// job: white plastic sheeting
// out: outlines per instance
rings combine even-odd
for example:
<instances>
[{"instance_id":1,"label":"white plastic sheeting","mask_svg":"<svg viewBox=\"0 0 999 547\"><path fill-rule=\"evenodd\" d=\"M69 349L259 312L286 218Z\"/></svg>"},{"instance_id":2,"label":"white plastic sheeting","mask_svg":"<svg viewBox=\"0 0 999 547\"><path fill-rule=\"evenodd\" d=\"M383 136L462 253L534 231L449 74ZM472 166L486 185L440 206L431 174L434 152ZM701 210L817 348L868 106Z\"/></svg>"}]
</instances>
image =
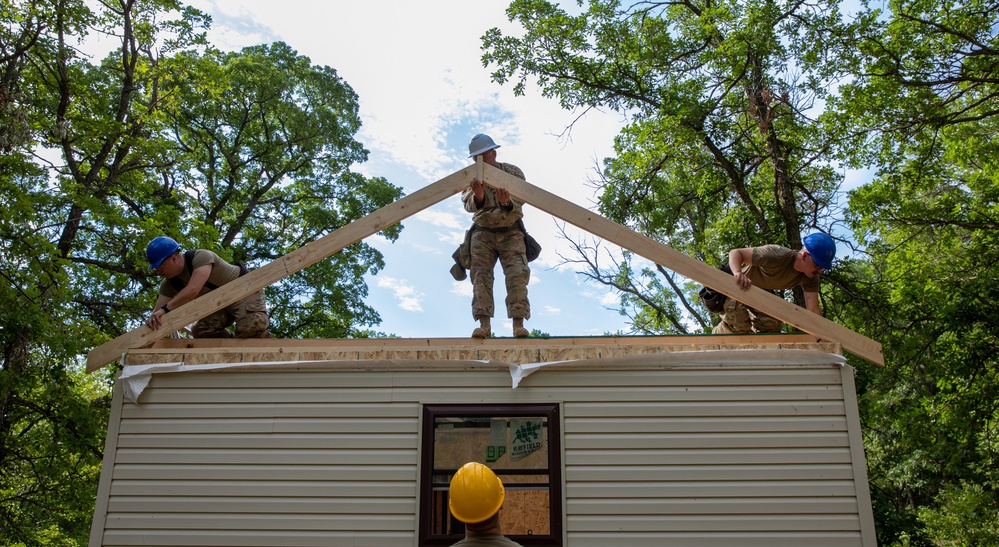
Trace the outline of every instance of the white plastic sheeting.
<instances>
[{"instance_id":1,"label":"white plastic sheeting","mask_svg":"<svg viewBox=\"0 0 999 547\"><path fill-rule=\"evenodd\" d=\"M525 378L543 368L550 369L583 365L591 366L595 365L611 367L623 365L675 366L679 365L720 366L771 364L791 364L810 365L831 364L846 365L846 360L843 356L822 351L785 349L743 350L719 350L672 352L605 358L519 364L490 361L461 361L472 364L482 364L508 367L511 375L512 389L516 389ZM230 368L301 366L330 364L366 366L402 365L415 360L320 361L273 361L226 363L191 365L180 362L125 366L117 379L122 382L124 399L136 405L140 394L145 390L154 374L186 372L212 371Z\"/></svg>"}]
</instances>

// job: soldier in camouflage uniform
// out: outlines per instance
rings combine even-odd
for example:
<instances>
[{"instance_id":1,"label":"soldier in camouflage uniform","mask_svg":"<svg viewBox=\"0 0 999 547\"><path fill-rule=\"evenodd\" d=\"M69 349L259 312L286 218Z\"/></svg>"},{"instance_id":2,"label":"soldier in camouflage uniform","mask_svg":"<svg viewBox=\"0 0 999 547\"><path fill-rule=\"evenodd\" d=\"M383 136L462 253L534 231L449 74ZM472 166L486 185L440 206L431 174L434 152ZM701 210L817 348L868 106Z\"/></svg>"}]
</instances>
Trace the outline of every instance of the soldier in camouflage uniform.
<instances>
[{"instance_id":1,"label":"soldier in camouflage uniform","mask_svg":"<svg viewBox=\"0 0 999 547\"><path fill-rule=\"evenodd\" d=\"M146 325L153 329L159 328L162 316L174 309L236 279L247 272L244 266L230 264L211 251L201 249L190 251L190 267L187 263L188 257L180 249L179 243L170 238L161 236L154 239L147 247L147 255L151 268L164 277L153 312L146 320ZM269 338L269 319L264 294L262 289L198 321L191 330L194 338L230 338L234 335L227 328L235 324L235 338Z\"/></svg>"},{"instance_id":2,"label":"soldier in camouflage uniform","mask_svg":"<svg viewBox=\"0 0 999 547\"><path fill-rule=\"evenodd\" d=\"M524 320L531 318L527 287L531 275L526 254L525 235L515 224L523 217L522 205L512 198L506 189L487 186L484 181L473 179L469 188L462 193L462 200L466 211L473 213L473 227L470 245L471 265L470 272L473 286L472 315L480 324L471 334L476 338L488 338L491 334L490 320L494 313L493 283L495 263L499 259L505 276L507 295L506 300L507 314L513 321L513 333L515 337L525 337L530 334L524 326ZM511 164L496 161L496 145L488 135L479 134L474 137L469 145L470 157L482 156L483 162L521 179L526 179L522 170Z\"/></svg>"},{"instance_id":3,"label":"soldier in camouflage uniform","mask_svg":"<svg viewBox=\"0 0 999 547\"><path fill-rule=\"evenodd\" d=\"M804 248L796 251L777 245L732 249L729 256L729 264L739 288L746 290L753 285L766 290L783 290L802 285L807 309L821 316L818 294L821 273L830 268L835 255L835 242L825 233L814 233L803 239ZM782 327L781 321L749 307L733 298L726 298L720 323L712 329L714 334L741 334L749 332L779 332Z\"/></svg>"}]
</instances>

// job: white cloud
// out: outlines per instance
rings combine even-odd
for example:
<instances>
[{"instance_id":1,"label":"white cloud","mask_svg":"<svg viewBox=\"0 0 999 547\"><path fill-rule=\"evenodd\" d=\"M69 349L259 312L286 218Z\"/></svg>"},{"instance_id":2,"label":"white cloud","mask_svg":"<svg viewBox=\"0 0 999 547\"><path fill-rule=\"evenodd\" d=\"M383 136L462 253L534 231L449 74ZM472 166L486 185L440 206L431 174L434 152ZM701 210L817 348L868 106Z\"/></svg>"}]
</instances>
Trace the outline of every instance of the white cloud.
<instances>
[{"instance_id":1,"label":"white cloud","mask_svg":"<svg viewBox=\"0 0 999 547\"><path fill-rule=\"evenodd\" d=\"M451 289L450 293L466 298L471 299L473 291L471 283L467 279L462 281L456 281L452 282Z\"/></svg>"},{"instance_id":2,"label":"white cloud","mask_svg":"<svg viewBox=\"0 0 999 547\"><path fill-rule=\"evenodd\" d=\"M390 289L393 293L398 301L398 306L406 311L419 312L423 311L421 303L424 296L421 292L404 281L391 277L386 277L380 276L376 278L378 287Z\"/></svg>"},{"instance_id":3,"label":"white cloud","mask_svg":"<svg viewBox=\"0 0 999 547\"><path fill-rule=\"evenodd\" d=\"M464 0L436 0L432 3L392 0L376 3L316 2L307 0L220 2L213 0L195 0L191 4L208 10L215 18L212 40L225 50L282 39L316 64L331 66L358 94L363 125L359 138L376 159L408 165L424 179L406 187L420 188L468 164L466 143L475 132L489 133L502 147L499 159L522 166L531 182L588 208L591 190L585 186L596 160L612 153L611 143L621 124L620 115L593 111L582 118L565 138L557 137L579 114L562 110L557 102L529 89L527 95L515 98L511 85L499 86L491 81L490 67L482 67L481 35L494 26L511 35L520 29L506 20L505 12L509 0L478 0L472 10Z\"/></svg>"},{"instance_id":4,"label":"white cloud","mask_svg":"<svg viewBox=\"0 0 999 547\"><path fill-rule=\"evenodd\" d=\"M620 306L620 295L615 292L607 292L599 299L600 305L606 307L611 308L615 308Z\"/></svg>"},{"instance_id":5,"label":"white cloud","mask_svg":"<svg viewBox=\"0 0 999 547\"><path fill-rule=\"evenodd\" d=\"M464 241L465 233L464 229L459 231L448 232L442 233L438 233L438 241L454 246L460 245Z\"/></svg>"},{"instance_id":6,"label":"white cloud","mask_svg":"<svg viewBox=\"0 0 999 547\"><path fill-rule=\"evenodd\" d=\"M224 51L281 40L317 65L331 66L358 95L362 127L356 138L370 151L368 162L353 168L367 177L381 176L410 194L472 163L467 157L467 143L475 133L486 132L501 145L497 159L520 166L531 183L589 210L594 208L595 196L587 181L593 177L595 162L613 153L613 139L624 122L619 114L592 111L576 122L579 113L566 111L528 85L526 96L515 97L511 85L499 86L490 80L491 67L482 67L481 36L494 26L511 36L521 33L504 15L510 0L477 0L473 5L464 0L345 2L246 0L237 3L218 0L191 0L190 4L211 14L214 20L209 40ZM395 245L378 236L366 240L385 255L386 268L369 280L376 288L370 298L387 302L378 304L385 332L442 331L433 334L463 336L472 287L467 280L447 286L451 255L471 221L454 196L403 221L405 228ZM548 326L537 320L532 327L561 335L595 332L622 330L621 318L596 306L605 295L595 285L591 301L595 310L582 312L576 283L549 281L542 290L533 290L549 273L543 270L558 264L558 253L572 254L567 242L557 237L556 219L530 205L524 209L527 228L544 248L540 259L532 264L531 301L539 310L555 310L555 324ZM435 321L413 321L414 313L395 314L395 305L411 313L447 303L456 296L461 297L461 308L453 310L460 327L448 325L442 309ZM502 271L497 264L497 302L502 309ZM571 133L559 136L575 120ZM565 1L567 9L576 9L574 2ZM584 233L569 226L570 233Z\"/></svg>"},{"instance_id":7,"label":"white cloud","mask_svg":"<svg viewBox=\"0 0 999 547\"><path fill-rule=\"evenodd\" d=\"M492 325L493 329L492 330L499 336L510 336L512 333L512 327L513 325L511 319L503 319L497 323L499 323L499 329L496 325Z\"/></svg>"},{"instance_id":8,"label":"white cloud","mask_svg":"<svg viewBox=\"0 0 999 547\"><path fill-rule=\"evenodd\" d=\"M453 229L464 229L468 224L468 218L459 218L456 214L430 209L426 209L417 213L412 217L435 226Z\"/></svg>"}]
</instances>

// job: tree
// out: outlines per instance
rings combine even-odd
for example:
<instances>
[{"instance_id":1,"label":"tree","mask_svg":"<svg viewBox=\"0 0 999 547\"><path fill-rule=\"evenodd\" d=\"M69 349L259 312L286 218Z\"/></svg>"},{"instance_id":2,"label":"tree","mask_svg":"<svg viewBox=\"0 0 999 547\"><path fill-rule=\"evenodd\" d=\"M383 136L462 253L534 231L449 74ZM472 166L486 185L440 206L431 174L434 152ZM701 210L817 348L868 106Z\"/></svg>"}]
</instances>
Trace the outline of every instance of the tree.
<instances>
[{"instance_id":1,"label":"tree","mask_svg":"<svg viewBox=\"0 0 999 547\"><path fill-rule=\"evenodd\" d=\"M36 45L43 31L50 23L46 20L45 11L33 3L15 5L9 0L4 0L0 4L8 22L0 31L0 91L0 149L7 155L30 139L26 108L24 104L24 95L22 91L21 72L28 59L29 53Z\"/></svg>"},{"instance_id":2,"label":"tree","mask_svg":"<svg viewBox=\"0 0 999 547\"><path fill-rule=\"evenodd\" d=\"M368 179L350 171L352 165L366 161L367 151L352 137L360 128L356 93L329 67L316 67L285 44L278 43L226 53L210 50L202 54L181 54L171 61L172 73L163 84L162 93L173 97L164 136L177 149L174 161L159 170L159 193L172 199L158 210L136 209L137 221L147 227L164 229L184 243L211 248L236 261L250 263L277 258L397 199L402 192L381 178ZM362 275L382 268L382 255L366 244L361 242L267 289L275 334L286 336L341 337L364 335L361 327L381 322L377 313L363 302L368 291ZM402 226L396 225L383 232L393 240Z\"/></svg>"},{"instance_id":3,"label":"tree","mask_svg":"<svg viewBox=\"0 0 999 547\"><path fill-rule=\"evenodd\" d=\"M605 159L599 181L601 212L692 256L717 263L728 248L775 241L796 248L803 228L837 228L856 252L825 277L824 308L828 317L884 343L889 369L857 368L879 541L883 545L995 545L997 417L996 333L989 304L996 299L997 168L996 163L997 6L995 2L891 1L887 13L867 8L848 23L841 20L836 2L796 3L761 1L716 3L591 1L575 16L544 0L516 0L507 12L526 29L520 37L504 36L495 28L486 35L484 62L494 66L493 78L524 94L529 80L568 109L611 108L629 116L630 122L616 139L615 158ZM622 290L622 306L639 332L687 332L692 322L706 328L710 319L691 302L692 290L661 264L639 272L626 253L621 263L601 264L598 243L576 243L575 256L562 258L587 266L590 278ZM840 162L879 169L874 180L850 193L847 210L836 209L839 176L831 169Z\"/></svg>"},{"instance_id":4,"label":"tree","mask_svg":"<svg viewBox=\"0 0 999 547\"><path fill-rule=\"evenodd\" d=\"M0 161L0 200L5 204L0 215L0 299L0 343L3 349L0 376L0 519L5 541L12 545L73 544L85 542L92 516L92 499L102 457L104 429L108 406L106 376L85 376L78 356L110 333L99 333L118 312L111 276L99 274L117 266L101 269L88 248L102 226L111 226L108 206L118 194L126 194L136 171L143 163L143 146L155 105L144 92L155 87L156 70L145 70L158 33L170 32L175 48L196 42L197 12L180 10L175 2L122 2L93 11L86 3L63 0L3 3L2 66L3 157ZM121 49L103 67L92 66L80 54L76 40L90 32L121 36ZM48 170L36 161L45 148L62 154L61 169ZM97 301L79 288L91 282L109 297Z\"/></svg>"},{"instance_id":5,"label":"tree","mask_svg":"<svg viewBox=\"0 0 999 547\"><path fill-rule=\"evenodd\" d=\"M610 218L700 259L720 263L729 249L772 242L800 249L802 230L828 227L840 177L827 158L840 145L836 135L827 135L814 117L832 85L848 70L840 54L863 19L844 23L833 0L808 3L766 0L743 2L635 2L626 6L615 0L589 0L586 10L575 16L544 0L515 0L508 10L509 17L525 27L523 37L504 36L495 28L484 37L484 63L494 66L493 79L501 84L514 80L516 93L524 93L528 81L535 78L543 95L557 99L567 109L611 108L629 116L630 122L615 139L616 157L605 160L600 180L600 211ZM623 291L622 306L630 311L636 331L686 334L692 321L702 329L710 329L711 319L693 296L697 288L663 267L638 269L626 254L624 262L600 269L594 255L581 253L590 278Z\"/></svg>"},{"instance_id":6,"label":"tree","mask_svg":"<svg viewBox=\"0 0 999 547\"><path fill-rule=\"evenodd\" d=\"M999 336L991 316L999 275L997 268L996 191L999 175L993 165L980 172L980 150L965 147L972 134L954 129L940 132L948 136L940 139L951 152L962 149L969 165L950 154L915 169L902 169L898 176L886 176L851 194L851 218L871 256L873 279L887 289L885 307L891 310L891 321L880 334L894 369L871 381L864 389L865 424L871 433L875 486L884 494L885 512L895 515L892 520L910 524L886 531L886 545L902 535L925 538L926 544L939 544L940 539L927 535L915 521L942 509L938 504L954 500L948 493L964 484L977 488L997 507L997 447L994 440L999 420L997 412L999 367L995 354ZM994 545L968 540L961 545ZM959 528L946 532L962 537Z\"/></svg>"},{"instance_id":7,"label":"tree","mask_svg":"<svg viewBox=\"0 0 999 547\"><path fill-rule=\"evenodd\" d=\"M999 334L991 318L998 277L996 248L999 224L999 166L997 162L999 47L994 30L999 18L996 2L890 1L887 13L871 10L880 23L869 27L858 44L863 63L855 78L835 100L830 120L857 137L846 158L858 165L876 165L874 180L850 193L847 219L868 257L867 287L878 287L884 297L871 300L890 314L869 322L874 337L882 341L892 369L865 378L861 392L880 542L885 545L999 545L994 523L999 509L999 484L996 436L999 419L999 363L995 357Z\"/></svg>"},{"instance_id":8,"label":"tree","mask_svg":"<svg viewBox=\"0 0 999 547\"><path fill-rule=\"evenodd\" d=\"M399 197L400 191L383 179L366 179L348 169L367 155L354 136L359 127L356 94L327 67L316 67L282 43L226 54L211 49L204 39L205 15L171 0L124 0L97 4L68 0L0 3L0 61L2 68L0 114L8 125L0 134L7 152L0 157L0 342L0 523L6 545L83 545L87 541L102 453L112 371L87 376L81 358L90 349L140 323L152 304L157 283L144 258L145 243L164 232L188 245L211 248L228 258L251 264L271 259L314 237L357 219ZM363 303L363 273L381 266L381 255L365 245L355 245L269 293L278 333L293 336L363 336L370 332L359 327L377 323L377 314ZM81 53L79 40L92 33L118 38L120 45L96 65ZM402 229L397 225L384 232L392 238Z\"/></svg>"}]
</instances>

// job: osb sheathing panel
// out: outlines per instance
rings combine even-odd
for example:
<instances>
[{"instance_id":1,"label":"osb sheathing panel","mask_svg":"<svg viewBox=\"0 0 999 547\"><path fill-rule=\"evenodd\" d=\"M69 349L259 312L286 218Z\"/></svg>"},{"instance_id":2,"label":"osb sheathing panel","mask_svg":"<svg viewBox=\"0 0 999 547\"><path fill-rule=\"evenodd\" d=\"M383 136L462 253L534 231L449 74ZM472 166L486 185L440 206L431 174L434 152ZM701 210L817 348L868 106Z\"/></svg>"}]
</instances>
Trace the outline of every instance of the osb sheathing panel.
<instances>
[{"instance_id":1,"label":"osb sheathing panel","mask_svg":"<svg viewBox=\"0 0 999 547\"><path fill-rule=\"evenodd\" d=\"M815 350L838 354L843 353L840 344L832 342L816 342L812 335L783 335L747 336L599 337L573 338L498 338L483 340L456 338L447 339L249 340L161 340L149 348L130 350L125 361L126 365L182 362L193 365L201 364L275 362L386 360L468 361L494 361L520 364L623 357L635 355L688 351L759 349L794 349Z\"/></svg>"}]
</instances>

